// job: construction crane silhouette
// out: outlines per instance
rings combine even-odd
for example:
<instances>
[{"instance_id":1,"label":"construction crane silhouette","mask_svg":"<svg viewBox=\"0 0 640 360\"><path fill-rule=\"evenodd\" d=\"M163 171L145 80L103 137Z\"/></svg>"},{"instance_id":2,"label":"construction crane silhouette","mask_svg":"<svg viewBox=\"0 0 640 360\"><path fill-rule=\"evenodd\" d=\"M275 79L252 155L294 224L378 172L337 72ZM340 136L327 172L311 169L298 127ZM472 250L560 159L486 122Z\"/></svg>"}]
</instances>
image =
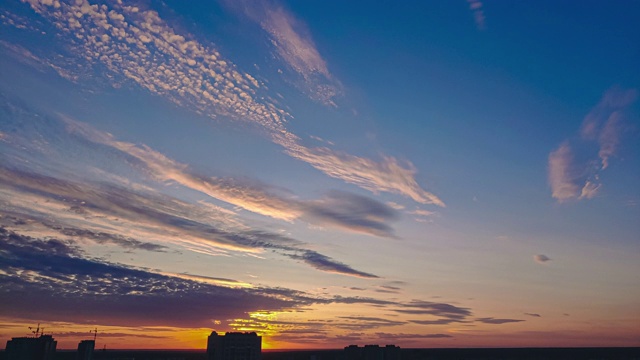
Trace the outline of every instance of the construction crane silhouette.
<instances>
[{"instance_id":1,"label":"construction crane silhouette","mask_svg":"<svg viewBox=\"0 0 640 360\"><path fill-rule=\"evenodd\" d=\"M98 331L96 327L95 329L90 331L90 334L93 333L93 339L95 343L96 340Z\"/></svg>"},{"instance_id":2,"label":"construction crane silhouette","mask_svg":"<svg viewBox=\"0 0 640 360\"><path fill-rule=\"evenodd\" d=\"M41 329L40 327L40 323L39 322L35 330L34 331L33 327L28 327L32 334L34 334L34 337L38 338L40 336L44 333L44 328Z\"/></svg>"}]
</instances>

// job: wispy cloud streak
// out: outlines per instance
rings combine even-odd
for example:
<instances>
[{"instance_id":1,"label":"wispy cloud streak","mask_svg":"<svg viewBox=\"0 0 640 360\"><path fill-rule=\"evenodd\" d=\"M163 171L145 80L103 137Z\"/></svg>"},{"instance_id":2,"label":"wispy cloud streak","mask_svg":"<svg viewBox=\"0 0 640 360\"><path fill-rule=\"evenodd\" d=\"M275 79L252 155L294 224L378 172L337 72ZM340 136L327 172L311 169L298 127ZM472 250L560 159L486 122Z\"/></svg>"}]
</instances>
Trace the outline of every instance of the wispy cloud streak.
<instances>
[{"instance_id":1,"label":"wispy cloud streak","mask_svg":"<svg viewBox=\"0 0 640 360\"><path fill-rule=\"evenodd\" d=\"M145 165L150 175L161 181L172 181L194 190L201 192L211 197L259 214L288 221L302 218L315 223L336 227L351 231L386 237L392 237L393 231L388 222L397 217L396 211L386 205L372 199L342 192L329 194L322 199L306 201L294 198L290 196L286 197L269 191L269 186L255 182L251 184L228 178L207 177L193 172L184 164L179 163L146 146L139 146L129 143L118 141L109 134L98 131L84 124L64 117L68 130L85 138L114 148L138 160Z\"/></svg>"},{"instance_id":2,"label":"wispy cloud streak","mask_svg":"<svg viewBox=\"0 0 640 360\"><path fill-rule=\"evenodd\" d=\"M228 0L224 2L232 9L259 24L262 29L267 33L276 52L282 60L289 68L294 70L303 81L298 87L312 99L330 106L337 106L334 99L342 93L342 85L329 71L326 61L321 55L306 25L283 7L283 6L268 0L250 0L234 1Z\"/></svg>"},{"instance_id":3,"label":"wispy cloud streak","mask_svg":"<svg viewBox=\"0 0 640 360\"><path fill-rule=\"evenodd\" d=\"M498 318L488 317L486 318L480 318L476 319L476 321L481 323L488 324L501 325L499 324L513 323L522 322L526 320L516 319L506 319Z\"/></svg>"},{"instance_id":4,"label":"wispy cloud streak","mask_svg":"<svg viewBox=\"0 0 640 360\"><path fill-rule=\"evenodd\" d=\"M214 255L228 251L255 252L267 249L274 250L282 255L296 260L300 260L318 270L365 278L377 278L375 275L356 270L347 265L315 251L304 248L304 243L275 233L231 226L223 223L211 222L210 217L200 217L198 207L164 196L137 192L105 185L82 184L8 169L0 167L0 182L5 190L0 195L5 210L0 211L0 215L17 219L36 219L43 225L65 236L73 238L82 237L91 239L99 243L108 241L112 244L124 247L156 251L165 250L166 246L150 244L133 239L127 233L132 233L143 238L152 238L168 244L178 244L187 249ZM68 212L69 202L73 204L82 203L83 213ZM19 228L33 226L33 221L18 223L14 222L14 227ZM107 227L111 229L111 233L95 230ZM55 223L64 225L51 225L49 219L55 219ZM84 230L72 229L80 225L84 226Z\"/></svg>"},{"instance_id":5,"label":"wispy cloud streak","mask_svg":"<svg viewBox=\"0 0 640 360\"><path fill-rule=\"evenodd\" d=\"M195 276L187 274L168 274L124 265L90 257L73 244L50 237L44 239L27 236L0 226L0 300L3 305L0 309L0 316L36 318L46 321L66 321L80 324L89 323L122 326L139 326L210 327L214 321L229 321L229 326L255 329L271 333L294 334L323 334L330 329L360 331L400 326L408 322L394 318L354 315L317 320L278 320L272 317L245 317L252 313L273 313L302 310L312 305L350 304L359 310L365 306L417 308L431 307L441 309L436 314L444 315L452 313L471 314L469 310L460 311L450 304L435 304L418 301L407 303L371 298L333 296L329 297L315 296L305 292L280 287L276 288L252 286L245 286L236 280L223 278ZM50 299L43 303L42 298Z\"/></svg>"}]
</instances>

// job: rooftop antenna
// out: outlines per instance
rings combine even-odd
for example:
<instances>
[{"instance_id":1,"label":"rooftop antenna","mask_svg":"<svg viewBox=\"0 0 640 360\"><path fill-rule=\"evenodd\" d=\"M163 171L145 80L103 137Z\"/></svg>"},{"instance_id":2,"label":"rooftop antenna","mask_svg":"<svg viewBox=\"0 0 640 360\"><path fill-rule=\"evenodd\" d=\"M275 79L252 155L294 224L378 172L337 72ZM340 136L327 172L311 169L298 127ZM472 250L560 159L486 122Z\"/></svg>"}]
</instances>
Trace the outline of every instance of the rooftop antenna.
<instances>
[{"instance_id":1,"label":"rooftop antenna","mask_svg":"<svg viewBox=\"0 0 640 360\"><path fill-rule=\"evenodd\" d=\"M95 329L90 331L90 333L93 333L94 343L96 340L98 331L96 327Z\"/></svg>"},{"instance_id":2,"label":"rooftop antenna","mask_svg":"<svg viewBox=\"0 0 640 360\"><path fill-rule=\"evenodd\" d=\"M36 338L39 337L40 333L40 323L38 323L37 327L34 331L33 328L34 327L28 327L31 331L31 332ZM41 330L44 331L44 328Z\"/></svg>"}]
</instances>

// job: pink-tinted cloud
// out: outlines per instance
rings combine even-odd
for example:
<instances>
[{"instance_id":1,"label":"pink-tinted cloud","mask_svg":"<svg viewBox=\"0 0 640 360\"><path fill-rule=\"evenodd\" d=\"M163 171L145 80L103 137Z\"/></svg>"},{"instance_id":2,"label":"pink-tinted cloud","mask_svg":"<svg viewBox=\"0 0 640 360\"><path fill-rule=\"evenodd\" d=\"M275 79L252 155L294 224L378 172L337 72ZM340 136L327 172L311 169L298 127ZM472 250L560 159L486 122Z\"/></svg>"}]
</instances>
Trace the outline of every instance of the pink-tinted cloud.
<instances>
[{"instance_id":1,"label":"pink-tinted cloud","mask_svg":"<svg viewBox=\"0 0 640 360\"><path fill-rule=\"evenodd\" d=\"M328 175L359 186L373 192L378 192L382 191L404 195L409 197L415 201L424 204L431 204L444 207L445 203L436 195L421 188L415 179L417 169L409 162L402 163L394 157L386 156L381 161L377 161L340 152L325 147L309 148L296 143L287 147L287 153L293 157L306 162Z\"/></svg>"},{"instance_id":2,"label":"pink-tinted cloud","mask_svg":"<svg viewBox=\"0 0 640 360\"><path fill-rule=\"evenodd\" d=\"M612 159L618 151L625 127L624 122L626 109L637 99L637 91L633 89L629 90L614 87L606 92L598 103L585 117L579 130L579 138L566 140L555 150L549 154L548 163L548 178L552 193L552 197L561 202L572 199L592 199L597 195L602 186L599 173L608 168ZM572 142L576 145L589 145L596 142L598 149L597 154L587 154L588 146L571 146ZM574 153L575 148L583 149L580 158L588 159L578 162Z\"/></svg>"},{"instance_id":3,"label":"pink-tinted cloud","mask_svg":"<svg viewBox=\"0 0 640 360\"><path fill-rule=\"evenodd\" d=\"M579 192L579 186L574 182L575 178L572 168L573 155L570 147L566 142L554 151L549 154L548 163L548 178L552 191L552 196L560 201L575 198Z\"/></svg>"},{"instance_id":4,"label":"pink-tinted cloud","mask_svg":"<svg viewBox=\"0 0 640 360\"><path fill-rule=\"evenodd\" d=\"M326 61L321 55L306 25L281 5L268 0L227 0L227 6L259 24L263 30L267 33L276 52L282 61L299 75L302 81L298 87L312 99L327 105L335 107L334 99L342 93L342 85L329 71Z\"/></svg>"},{"instance_id":5,"label":"pink-tinted cloud","mask_svg":"<svg viewBox=\"0 0 640 360\"><path fill-rule=\"evenodd\" d=\"M478 0L467 0L469 7L473 14L476 25L479 30L484 30L486 27L486 21L483 9L483 3Z\"/></svg>"}]
</instances>

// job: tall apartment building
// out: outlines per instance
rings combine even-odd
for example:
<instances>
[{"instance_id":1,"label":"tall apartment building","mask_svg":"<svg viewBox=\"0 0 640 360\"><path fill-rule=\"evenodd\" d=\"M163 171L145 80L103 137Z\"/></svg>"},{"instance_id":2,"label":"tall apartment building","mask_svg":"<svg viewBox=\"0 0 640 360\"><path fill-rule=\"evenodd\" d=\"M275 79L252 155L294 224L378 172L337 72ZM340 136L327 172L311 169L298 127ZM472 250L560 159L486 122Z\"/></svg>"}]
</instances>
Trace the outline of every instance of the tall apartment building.
<instances>
[{"instance_id":1,"label":"tall apartment building","mask_svg":"<svg viewBox=\"0 0 640 360\"><path fill-rule=\"evenodd\" d=\"M35 337L16 337L11 340L7 341L5 352L5 360L54 360L57 343L51 335L38 335Z\"/></svg>"},{"instance_id":2,"label":"tall apartment building","mask_svg":"<svg viewBox=\"0 0 640 360\"><path fill-rule=\"evenodd\" d=\"M77 351L77 355L76 359L79 360L92 360L94 350L95 346L95 340L82 340L78 345Z\"/></svg>"},{"instance_id":3,"label":"tall apartment building","mask_svg":"<svg viewBox=\"0 0 640 360\"><path fill-rule=\"evenodd\" d=\"M238 332L229 332L224 335L219 335L214 330L208 338L207 347L207 352L208 360L261 360L261 337L254 332L248 332L244 333Z\"/></svg>"}]
</instances>

